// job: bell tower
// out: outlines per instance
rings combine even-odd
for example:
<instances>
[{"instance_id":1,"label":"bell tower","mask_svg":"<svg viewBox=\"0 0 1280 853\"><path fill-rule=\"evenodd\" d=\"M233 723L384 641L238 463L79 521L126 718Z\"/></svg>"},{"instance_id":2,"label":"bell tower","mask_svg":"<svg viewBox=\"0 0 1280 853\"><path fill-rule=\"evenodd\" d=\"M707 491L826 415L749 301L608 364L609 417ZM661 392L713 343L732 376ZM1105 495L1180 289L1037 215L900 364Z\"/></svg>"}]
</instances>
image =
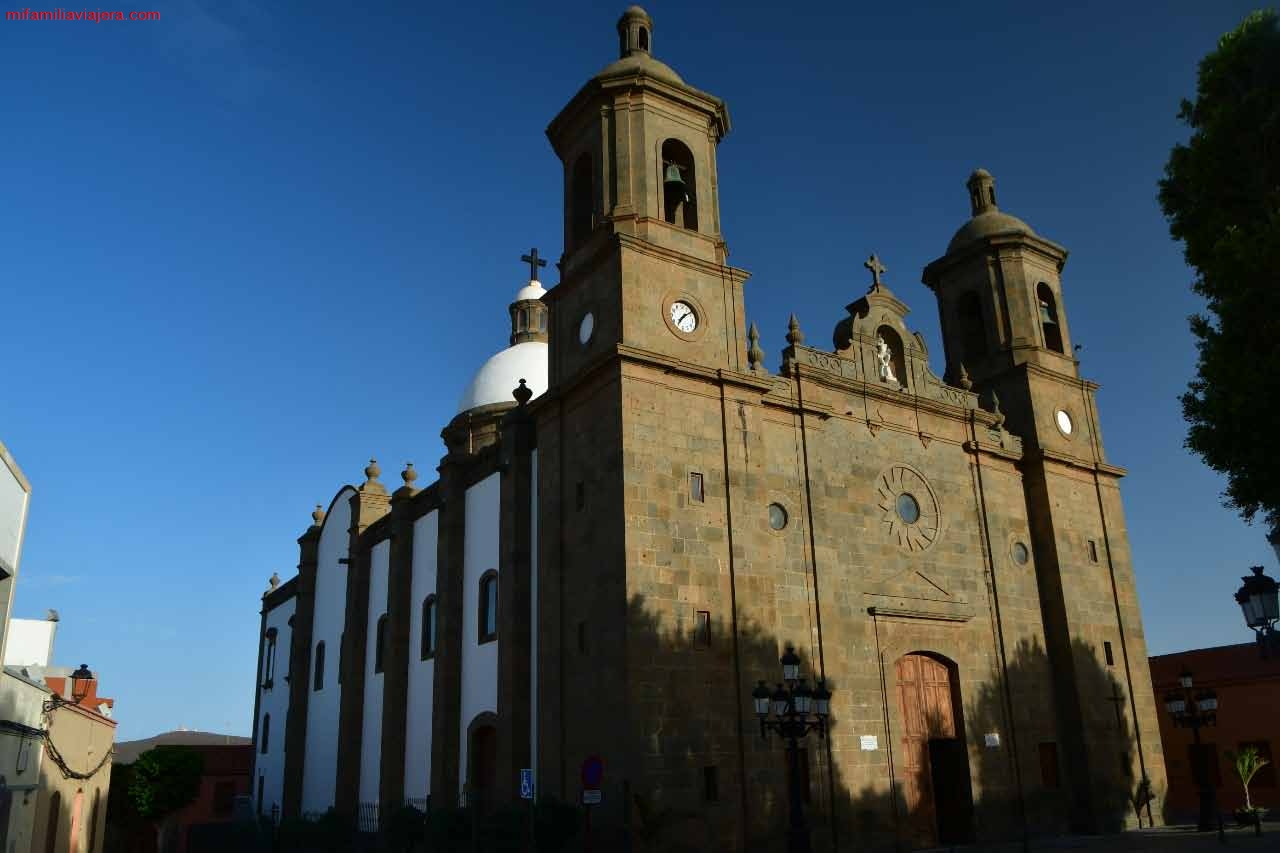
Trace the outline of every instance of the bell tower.
<instances>
[{"instance_id":1,"label":"bell tower","mask_svg":"<svg viewBox=\"0 0 1280 853\"><path fill-rule=\"evenodd\" d=\"M727 266L727 249L720 231L716 149L731 127L725 102L686 83L675 70L653 56L655 23L643 9L632 5L617 22L619 58L590 79L551 122L546 133L564 168L564 253L560 262L561 282L548 296L552 306L550 373L553 386L604 350L621 344L710 367L739 369L746 348L741 289L747 273Z\"/></svg>"},{"instance_id":2,"label":"bell tower","mask_svg":"<svg viewBox=\"0 0 1280 853\"><path fill-rule=\"evenodd\" d=\"M926 266L922 278L937 296L947 363L947 382L974 390L987 402L997 396L1009 430L1023 438L1023 457L1020 462L1043 624L1073 802L1073 825L1080 830L1115 829L1104 824L1115 808L1099 799L1100 786L1089 781L1108 777L1131 791L1143 776L1159 784L1164 772L1154 700L1119 487L1124 470L1106 461L1098 423L1096 384L1080 377L1063 305L1061 276L1067 249L1037 234L1026 222L998 209L993 175L979 168L967 180L971 218L955 233L944 256Z\"/></svg>"}]
</instances>

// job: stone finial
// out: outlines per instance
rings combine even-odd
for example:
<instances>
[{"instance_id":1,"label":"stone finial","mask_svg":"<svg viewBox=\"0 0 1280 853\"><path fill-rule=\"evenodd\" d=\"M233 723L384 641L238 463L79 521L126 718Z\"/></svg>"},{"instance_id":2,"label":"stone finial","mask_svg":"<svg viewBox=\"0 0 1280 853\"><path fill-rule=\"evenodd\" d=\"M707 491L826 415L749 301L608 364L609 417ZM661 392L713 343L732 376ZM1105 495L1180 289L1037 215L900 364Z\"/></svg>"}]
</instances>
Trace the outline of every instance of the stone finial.
<instances>
[{"instance_id":1,"label":"stone finial","mask_svg":"<svg viewBox=\"0 0 1280 853\"><path fill-rule=\"evenodd\" d=\"M966 183L970 197L972 215L976 216L997 209L994 187L995 179L986 169L978 168L971 174Z\"/></svg>"},{"instance_id":2,"label":"stone finial","mask_svg":"<svg viewBox=\"0 0 1280 853\"><path fill-rule=\"evenodd\" d=\"M873 291L878 290L882 284L881 277L887 270L875 253L872 253L864 263L864 267L871 271L873 280L870 290Z\"/></svg>"},{"instance_id":3,"label":"stone finial","mask_svg":"<svg viewBox=\"0 0 1280 853\"><path fill-rule=\"evenodd\" d=\"M750 371L758 371L763 369L764 352L759 344L759 334L757 326L754 322L750 326L748 332L748 337L749 345L747 353Z\"/></svg>"},{"instance_id":4,"label":"stone finial","mask_svg":"<svg viewBox=\"0 0 1280 853\"><path fill-rule=\"evenodd\" d=\"M317 504L311 515L313 522L313 526L320 526L326 516L321 504Z\"/></svg>"},{"instance_id":5,"label":"stone finial","mask_svg":"<svg viewBox=\"0 0 1280 853\"><path fill-rule=\"evenodd\" d=\"M786 340L789 346L795 346L802 345L804 341L804 335L800 328L796 315L793 312L790 316Z\"/></svg>"},{"instance_id":6,"label":"stone finial","mask_svg":"<svg viewBox=\"0 0 1280 853\"><path fill-rule=\"evenodd\" d=\"M381 473L381 470L377 462L376 458L371 458L368 466L363 469L368 482L372 482L377 480Z\"/></svg>"},{"instance_id":7,"label":"stone finial","mask_svg":"<svg viewBox=\"0 0 1280 853\"><path fill-rule=\"evenodd\" d=\"M46 621L53 622L60 622L60 615L56 609L47 609Z\"/></svg>"},{"instance_id":8,"label":"stone finial","mask_svg":"<svg viewBox=\"0 0 1280 853\"><path fill-rule=\"evenodd\" d=\"M272 576L268 579L268 586L267 593L273 592L278 588L281 582L280 578L277 572L273 572Z\"/></svg>"},{"instance_id":9,"label":"stone finial","mask_svg":"<svg viewBox=\"0 0 1280 853\"><path fill-rule=\"evenodd\" d=\"M406 463L405 469L400 473L405 486L411 487L418 476L413 464L411 461Z\"/></svg>"},{"instance_id":10,"label":"stone finial","mask_svg":"<svg viewBox=\"0 0 1280 853\"><path fill-rule=\"evenodd\" d=\"M997 394L993 389L992 394L992 407L991 412L995 418L995 422L993 425L995 428L1002 429L1006 418L1000 407L999 399Z\"/></svg>"},{"instance_id":11,"label":"stone finial","mask_svg":"<svg viewBox=\"0 0 1280 853\"><path fill-rule=\"evenodd\" d=\"M973 388L973 383L964 364L960 362L960 373L958 383L964 390L969 391Z\"/></svg>"},{"instance_id":12,"label":"stone finial","mask_svg":"<svg viewBox=\"0 0 1280 853\"><path fill-rule=\"evenodd\" d=\"M518 386L513 390L512 394L519 406L524 407L533 396L533 392L527 385L525 378L520 378Z\"/></svg>"}]
</instances>

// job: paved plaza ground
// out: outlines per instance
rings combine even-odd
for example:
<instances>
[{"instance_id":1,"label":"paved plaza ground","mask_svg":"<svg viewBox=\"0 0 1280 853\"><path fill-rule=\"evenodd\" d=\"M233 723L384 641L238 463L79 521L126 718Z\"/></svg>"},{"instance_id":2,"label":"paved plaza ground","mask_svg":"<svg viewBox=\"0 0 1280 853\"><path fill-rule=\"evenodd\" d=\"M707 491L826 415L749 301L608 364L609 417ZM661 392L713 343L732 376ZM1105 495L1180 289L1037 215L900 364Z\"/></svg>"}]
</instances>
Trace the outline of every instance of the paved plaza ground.
<instances>
[{"instance_id":1,"label":"paved plaza ground","mask_svg":"<svg viewBox=\"0 0 1280 853\"><path fill-rule=\"evenodd\" d=\"M1221 838L1218 832L1198 833L1193 825L1173 826L1132 831L1114 835L1096 836L1070 836L1032 840L1026 849L1032 853L1075 850L1091 853L1198 853L1227 853L1232 850L1247 851L1280 851L1280 821L1263 822L1261 836L1257 835L1253 827L1225 826ZM939 850L976 851L995 853L1021 853L1024 849L1021 844L991 846L977 845L953 848L938 848Z\"/></svg>"}]
</instances>

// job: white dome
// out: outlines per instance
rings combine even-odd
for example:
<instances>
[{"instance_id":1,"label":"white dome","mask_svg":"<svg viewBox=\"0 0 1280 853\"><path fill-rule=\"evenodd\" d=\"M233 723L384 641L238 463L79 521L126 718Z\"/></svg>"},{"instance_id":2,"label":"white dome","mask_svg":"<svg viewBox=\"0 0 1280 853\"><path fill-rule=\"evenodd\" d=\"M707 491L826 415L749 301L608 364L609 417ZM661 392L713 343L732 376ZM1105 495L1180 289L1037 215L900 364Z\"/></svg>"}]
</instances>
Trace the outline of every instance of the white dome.
<instances>
[{"instance_id":1,"label":"white dome","mask_svg":"<svg viewBox=\"0 0 1280 853\"><path fill-rule=\"evenodd\" d=\"M518 291L513 301L519 301L540 299L545 295L546 291L538 280L530 280L528 284Z\"/></svg>"},{"instance_id":2,"label":"white dome","mask_svg":"<svg viewBox=\"0 0 1280 853\"><path fill-rule=\"evenodd\" d=\"M487 360L477 372L460 400L458 408L459 413L481 406L497 403L515 402L512 393L522 377L536 398L548 388L548 346L545 342L527 341L510 347L497 353Z\"/></svg>"}]
</instances>

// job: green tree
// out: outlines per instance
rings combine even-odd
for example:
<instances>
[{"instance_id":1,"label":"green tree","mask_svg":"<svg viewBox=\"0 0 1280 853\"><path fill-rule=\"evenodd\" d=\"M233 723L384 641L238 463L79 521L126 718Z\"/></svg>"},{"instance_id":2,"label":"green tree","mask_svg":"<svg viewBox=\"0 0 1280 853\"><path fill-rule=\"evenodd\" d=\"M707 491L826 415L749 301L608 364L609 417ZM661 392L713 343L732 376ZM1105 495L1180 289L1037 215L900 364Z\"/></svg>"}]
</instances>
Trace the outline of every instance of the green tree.
<instances>
[{"instance_id":1,"label":"green tree","mask_svg":"<svg viewBox=\"0 0 1280 853\"><path fill-rule=\"evenodd\" d=\"M1192 131L1188 142L1174 146L1159 188L1159 200L1174 238L1183 242L1185 259L1197 275L1192 289L1206 300L1206 312L1189 318L1198 349L1198 370L1181 402L1189 428L1185 445L1228 479L1224 502L1251 522L1260 511L1273 529L1280 529L1280 454L1275 452L1275 431L1280 422L1280 241L1280 32L1275 11L1253 12L1200 62L1195 101L1182 101L1179 117Z\"/></svg>"},{"instance_id":2,"label":"green tree","mask_svg":"<svg viewBox=\"0 0 1280 853\"><path fill-rule=\"evenodd\" d=\"M1228 756L1232 759L1237 774L1241 781L1245 796L1245 810L1253 812L1249 791L1249 786L1253 778L1262 767L1270 762L1266 759L1262 758L1257 747L1243 747L1238 754Z\"/></svg>"},{"instance_id":3,"label":"green tree","mask_svg":"<svg viewBox=\"0 0 1280 853\"><path fill-rule=\"evenodd\" d=\"M173 827L173 818L178 810L194 800L198 794L204 769L204 756L199 751L185 746L157 746L141 754L133 764L128 778L127 797L136 816L154 825L157 836L157 848L163 853L167 850L166 843Z\"/></svg>"}]
</instances>

